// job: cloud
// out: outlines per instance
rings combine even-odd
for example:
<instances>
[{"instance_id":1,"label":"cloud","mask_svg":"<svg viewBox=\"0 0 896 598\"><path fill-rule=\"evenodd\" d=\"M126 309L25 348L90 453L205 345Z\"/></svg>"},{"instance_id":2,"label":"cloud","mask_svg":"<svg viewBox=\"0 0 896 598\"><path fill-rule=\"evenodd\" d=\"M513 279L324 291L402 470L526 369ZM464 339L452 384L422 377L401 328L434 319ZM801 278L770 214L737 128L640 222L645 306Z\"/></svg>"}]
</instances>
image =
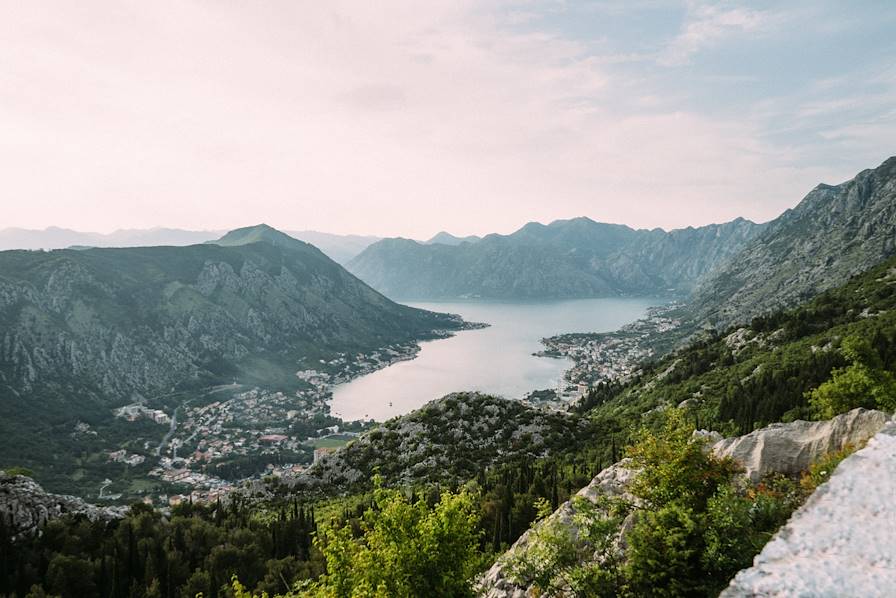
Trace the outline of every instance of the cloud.
<instances>
[{"instance_id":1,"label":"cloud","mask_svg":"<svg viewBox=\"0 0 896 598\"><path fill-rule=\"evenodd\" d=\"M693 102L694 90L669 80L669 70L642 59L647 49L605 41L606 14L594 16L594 40L547 27L536 17L509 19L508 4L435 0L423 9L415 2L239 3L21 4L0 23L0 50L5 60L0 88L0 178L4 184L4 224L38 227L57 224L94 230L161 225L218 230L261 220L286 228L426 237L441 229L464 233L506 232L525 222L582 215L644 227L698 224L744 216L765 220L790 206L828 172L798 147L770 137L768 123L791 114L800 97L763 114L750 106L715 104L710 111ZM768 14L693 6L686 28L688 55L722 40L715 31L759 31ZM750 80L737 73L712 73L691 79L706 87Z\"/></svg>"},{"instance_id":2,"label":"cloud","mask_svg":"<svg viewBox=\"0 0 896 598\"><path fill-rule=\"evenodd\" d=\"M668 45L659 57L658 62L666 66L679 66L687 64L695 54L729 36L754 32L768 25L771 20L771 13L740 7L725 8L720 5L697 2L690 2L686 18L679 33Z\"/></svg>"}]
</instances>

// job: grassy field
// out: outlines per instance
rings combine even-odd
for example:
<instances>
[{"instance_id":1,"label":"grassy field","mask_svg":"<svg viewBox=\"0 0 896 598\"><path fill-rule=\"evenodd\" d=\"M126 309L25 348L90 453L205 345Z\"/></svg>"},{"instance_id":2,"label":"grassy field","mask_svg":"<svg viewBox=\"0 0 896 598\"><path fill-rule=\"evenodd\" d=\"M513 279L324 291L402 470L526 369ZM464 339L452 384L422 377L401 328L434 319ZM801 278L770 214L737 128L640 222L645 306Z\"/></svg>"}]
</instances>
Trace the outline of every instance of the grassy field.
<instances>
[{"instance_id":1,"label":"grassy field","mask_svg":"<svg viewBox=\"0 0 896 598\"><path fill-rule=\"evenodd\" d=\"M350 440L354 438L353 436L341 434L338 434L312 440L314 448L338 448L346 445Z\"/></svg>"}]
</instances>

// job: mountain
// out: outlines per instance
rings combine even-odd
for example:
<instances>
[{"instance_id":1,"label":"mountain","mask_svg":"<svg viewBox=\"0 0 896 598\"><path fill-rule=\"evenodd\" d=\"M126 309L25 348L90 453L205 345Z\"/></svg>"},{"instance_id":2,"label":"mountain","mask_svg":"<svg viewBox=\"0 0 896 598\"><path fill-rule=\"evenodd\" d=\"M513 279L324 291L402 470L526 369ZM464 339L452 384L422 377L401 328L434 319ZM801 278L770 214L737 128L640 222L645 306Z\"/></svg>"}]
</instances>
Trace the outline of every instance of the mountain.
<instances>
[{"instance_id":1,"label":"mountain","mask_svg":"<svg viewBox=\"0 0 896 598\"><path fill-rule=\"evenodd\" d=\"M304 251L314 246L264 224L259 225L240 228L228 232L220 238L206 243L226 247L238 247L263 242L274 246Z\"/></svg>"},{"instance_id":2,"label":"mountain","mask_svg":"<svg viewBox=\"0 0 896 598\"><path fill-rule=\"evenodd\" d=\"M312 246L264 225L230 232L215 244L167 247L0 252L0 454L7 463L32 466L36 458L69 441L79 420L95 430L112 418L112 408L231 382L289 391L301 385L294 373L347 352L358 353L435 336L462 325L458 317L400 306L370 288ZM59 467L71 466L64 457L57 457Z\"/></svg>"},{"instance_id":3,"label":"mountain","mask_svg":"<svg viewBox=\"0 0 896 598\"><path fill-rule=\"evenodd\" d=\"M137 229L123 229L106 234L91 232L84 232L54 227L41 230L33 230L17 228L8 228L0 230L0 250L27 249L49 249L105 247L183 246L208 242L219 238L224 231L197 231L167 228ZM378 237L354 235L338 235L307 230L300 231L286 231L288 235L315 245L328 256L339 263L345 263L363 251L366 247L379 239Z\"/></svg>"},{"instance_id":4,"label":"mountain","mask_svg":"<svg viewBox=\"0 0 896 598\"><path fill-rule=\"evenodd\" d=\"M697 290L691 308L699 319L721 327L747 320L755 315L795 304L839 284L896 253L896 157L891 157L877 168L862 171L854 179L838 185L818 185L795 207L773 221L722 268L704 281Z\"/></svg>"},{"instance_id":5,"label":"mountain","mask_svg":"<svg viewBox=\"0 0 896 598\"><path fill-rule=\"evenodd\" d=\"M379 237L364 235L339 235L308 230L300 231L286 231L289 235L312 244L336 262L344 264L359 254L370 245L380 239Z\"/></svg>"},{"instance_id":6,"label":"mountain","mask_svg":"<svg viewBox=\"0 0 896 598\"><path fill-rule=\"evenodd\" d=\"M636 230L620 225L599 223L587 218L555 221L548 225L529 223L511 235L489 235L475 243L452 245L437 243L425 244L406 239L385 239L373 244L346 265L349 270L376 289L391 297L407 299L443 299L463 297L504 298L556 298L686 293L702 278L735 253L763 229L762 225L739 219L728 223L666 232L660 229Z\"/></svg>"},{"instance_id":7,"label":"mountain","mask_svg":"<svg viewBox=\"0 0 896 598\"><path fill-rule=\"evenodd\" d=\"M464 242L473 243L478 242L481 238L474 235L463 237L457 237L445 231L441 231L425 242L425 244L439 244L453 246L459 245Z\"/></svg>"},{"instance_id":8,"label":"mountain","mask_svg":"<svg viewBox=\"0 0 896 598\"><path fill-rule=\"evenodd\" d=\"M350 445L317 462L297 483L344 488L359 487L369 483L369 472L376 471L391 481L411 486L425 482L457 483L472 479L481 471L496 464L536 458L555 453L588 437L591 433L587 420L579 418L561 410L548 410L529 406L520 401L514 401L482 394L461 392L451 394L428 403L419 409L391 420L354 440Z\"/></svg>"}]
</instances>

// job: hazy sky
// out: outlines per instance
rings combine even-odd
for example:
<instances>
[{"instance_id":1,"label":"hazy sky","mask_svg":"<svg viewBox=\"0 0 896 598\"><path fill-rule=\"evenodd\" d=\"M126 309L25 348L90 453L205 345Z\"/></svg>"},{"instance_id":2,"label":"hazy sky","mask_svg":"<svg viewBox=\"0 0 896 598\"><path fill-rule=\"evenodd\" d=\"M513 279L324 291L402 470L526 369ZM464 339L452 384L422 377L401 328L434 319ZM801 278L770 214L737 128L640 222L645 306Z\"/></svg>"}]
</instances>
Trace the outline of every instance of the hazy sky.
<instances>
[{"instance_id":1,"label":"hazy sky","mask_svg":"<svg viewBox=\"0 0 896 598\"><path fill-rule=\"evenodd\" d=\"M392 2L276 1L206 2L3 1L0 24L0 227L56 225L98 231L159 226L222 230L263 221L282 228L426 237L443 228L458 234L511 231L527 221L579 216L640 227L681 227L744 217L764 221L792 206L819 182L838 183L896 153L896 4L892 1L723 3L634 0L615 2L466 2L461 0Z\"/></svg>"}]
</instances>

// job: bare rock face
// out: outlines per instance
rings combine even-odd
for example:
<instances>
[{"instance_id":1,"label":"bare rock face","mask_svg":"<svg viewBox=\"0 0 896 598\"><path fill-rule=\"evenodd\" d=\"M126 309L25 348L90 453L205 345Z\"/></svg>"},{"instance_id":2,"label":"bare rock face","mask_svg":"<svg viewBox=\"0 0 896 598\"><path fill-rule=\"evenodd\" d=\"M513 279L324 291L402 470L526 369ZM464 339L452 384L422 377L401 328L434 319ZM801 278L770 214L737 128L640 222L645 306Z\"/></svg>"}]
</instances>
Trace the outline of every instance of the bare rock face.
<instances>
[{"instance_id":1,"label":"bare rock face","mask_svg":"<svg viewBox=\"0 0 896 598\"><path fill-rule=\"evenodd\" d=\"M720 457L731 457L743 467L754 483L767 473L773 472L794 475L806 470L816 460L827 453L840 450L849 445L857 446L865 442L884 427L890 416L884 412L859 408L829 420L816 422L800 421L784 424L774 424L744 436L720 440L712 445L712 450Z\"/></svg>"},{"instance_id":2,"label":"bare rock face","mask_svg":"<svg viewBox=\"0 0 896 598\"><path fill-rule=\"evenodd\" d=\"M863 171L851 180L836 186L818 185L794 209L788 210L771 222L734 255L702 281L690 304L699 318L714 322L720 330L731 324L748 321L755 315L794 305L824 290L841 285L853 275L862 272L896 253L896 155L875 168Z\"/></svg>"},{"instance_id":3,"label":"bare rock face","mask_svg":"<svg viewBox=\"0 0 896 598\"><path fill-rule=\"evenodd\" d=\"M847 596L878 597L893 596L896 589L896 505L893 500L896 495L896 423L891 422L868 442L867 446L844 460L828 481L817 490L807 502L775 536L755 559L753 567L740 572L721 596L725 598L795 596Z\"/></svg>"},{"instance_id":4,"label":"bare rock face","mask_svg":"<svg viewBox=\"0 0 896 598\"><path fill-rule=\"evenodd\" d=\"M9 475L0 470L0 519L7 528L11 530L13 537L19 537L35 533L49 521L67 515L85 515L90 521L121 519L127 511L127 507L102 507L87 503L74 496L48 494L30 477L18 475Z\"/></svg>"}]
</instances>

